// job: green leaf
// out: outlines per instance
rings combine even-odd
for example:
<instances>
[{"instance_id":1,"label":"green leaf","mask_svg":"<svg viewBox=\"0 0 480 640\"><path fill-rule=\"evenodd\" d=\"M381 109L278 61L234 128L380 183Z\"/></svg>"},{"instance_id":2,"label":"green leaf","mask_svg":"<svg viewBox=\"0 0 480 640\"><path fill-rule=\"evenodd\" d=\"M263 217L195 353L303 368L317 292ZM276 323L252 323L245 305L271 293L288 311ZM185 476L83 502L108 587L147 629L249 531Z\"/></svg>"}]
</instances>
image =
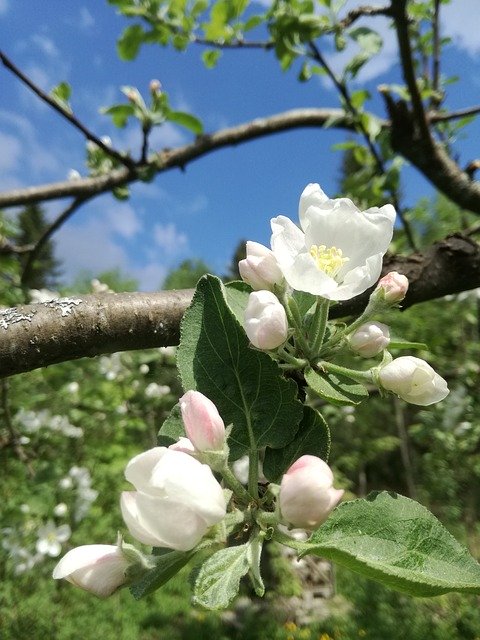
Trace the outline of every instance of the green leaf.
<instances>
[{"instance_id":1,"label":"green leaf","mask_svg":"<svg viewBox=\"0 0 480 640\"><path fill-rule=\"evenodd\" d=\"M161 587L168 581L193 558L196 553L196 549L186 552L174 551L170 551L158 556L157 557L157 565L149 571L137 582L130 586L130 591L137 600Z\"/></svg>"},{"instance_id":2,"label":"green leaf","mask_svg":"<svg viewBox=\"0 0 480 640\"><path fill-rule=\"evenodd\" d=\"M211 69L215 67L218 61L222 54L221 50L207 50L202 53L202 60L204 64L207 69Z\"/></svg>"},{"instance_id":3,"label":"green leaf","mask_svg":"<svg viewBox=\"0 0 480 640\"><path fill-rule=\"evenodd\" d=\"M197 135L203 134L203 125L201 121L197 118L191 114L179 111L167 111L166 116L167 120L175 123L188 129Z\"/></svg>"},{"instance_id":4,"label":"green leaf","mask_svg":"<svg viewBox=\"0 0 480 640\"><path fill-rule=\"evenodd\" d=\"M307 313L313 306L316 303L317 297L307 292L298 291L294 291L293 297L298 307L301 316L305 316Z\"/></svg>"},{"instance_id":5,"label":"green leaf","mask_svg":"<svg viewBox=\"0 0 480 640\"><path fill-rule=\"evenodd\" d=\"M123 201L128 199L130 195L128 186L124 185L125 186L119 186L114 188L112 191L113 196L118 200Z\"/></svg>"},{"instance_id":6,"label":"green leaf","mask_svg":"<svg viewBox=\"0 0 480 640\"><path fill-rule=\"evenodd\" d=\"M328 373L319 373L308 367L305 371L305 380L312 391L329 402L339 405L357 405L368 396L368 392L364 386L345 377L338 374Z\"/></svg>"},{"instance_id":7,"label":"green leaf","mask_svg":"<svg viewBox=\"0 0 480 640\"><path fill-rule=\"evenodd\" d=\"M118 127L121 128L125 127L127 123L129 117L133 116L135 112L134 106L130 104L120 104L105 108L100 109L101 113L111 116L113 124Z\"/></svg>"},{"instance_id":8,"label":"green leaf","mask_svg":"<svg viewBox=\"0 0 480 640\"><path fill-rule=\"evenodd\" d=\"M230 309L234 314L240 325L243 325L245 309L248 303L249 296L252 291L251 286L242 281L233 281L225 284L225 298Z\"/></svg>"},{"instance_id":9,"label":"green leaf","mask_svg":"<svg viewBox=\"0 0 480 640\"><path fill-rule=\"evenodd\" d=\"M433 596L452 591L480 593L480 566L464 547L460 545L436 518L426 508L412 500L394 493L381 492L370 495L366 498L343 503L335 509L326 522L314 532L307 543L311 547L300 555L314 554L331 560L363 575L381 582L390 588L417 596Z\"/></svg>"},{"instance_id":10,"label":"green leaf","mask_svg":"<svg viewBox=\"0 0 480 640\"><path fill-rule=\"evenodd\" d=\"M123 60L133 60L137 55L144 38L145 33L141 25L129 25L123 32L117 43L117 50L119 57Z\"/></svg>"},{"instance_id":11,"label":"green leaf","mask_svg":"<svg viewBox=\"0 0 480 640\"><path fill-rule=\"evenodd\" d=\"M250 569L249 552L250 543L240 545L220 550L211 556L201 567L195 582L193 599L194 603L213 610L226 608L238 593L240 580Z\"/></svg>"},{"instance_id":12,"label":"green leaf","mask_svg":"<svg viewBox=\"0 0 480 640\"><path fill-rule=\"evenodd\" d=\"M51 90L50 95L58 105L66 111L71 114L72 110L68 102L71 96L71 87L67 82L62 82Z\"/></svg>"},{"instance_id":13,"label":"green leaf","mask_svg":"<svg viewBox=\"0 0 480 640\"><path fill-rule=\"evenodd\" d=\"M158 433L157 439L159 446L168 446L179 439L181 437L185 437L186 435L179 404L177 403L172 409L169 415L163 423Z\"/></svg>"},{"instance_id":14,"label":"green leaf","mask_svg":"<svg viewBox=\"0 0 480 640\"><path fill-rule=\"evenodd\" d=\"M219 279L213 276L204 276L199 282L191 305L184 315L181 327L181 340L177 355L178 368L185 390L195 389L203 393L214 402L226 424L233 424L229 442L232 458L236 459L248 451L251 446L258 448L266 446L278 448L286 445L294 438L302 412L302 404L296 400L296 384L291 380L285 380L276 364L267 354L251 348L243 329L226 302L225 288Z\"/></svg>"},{"instance_id":15,"label":"green leaf","mask_svg":"<svg viewBox=\"0 0 480 640\"><path fill-rule=\"evenodd\" d=\"M411 342L400 338L392 337L389 344L388 349L403 349L424 350L428 351L428 347L425 343Z\"/></svg>"},{"instance_id":16,"label":"green leaf","mask_svg":"<svg viewBox=\"0 0 480 640\"><path fill-rule=\"evenodd\" d=\"M287 469L299 458L304 455L311 455L319 457L328 462L330 447L330 432L326 423L322 415L314 409L308 406L303 406L303 417L301 421L296 435L293 441L285 447L281 449L273 449L267 448L265 452L265 457L263 465L263 472L268 479L273 482L278 482Z\"/></svg>"}]
</instances>

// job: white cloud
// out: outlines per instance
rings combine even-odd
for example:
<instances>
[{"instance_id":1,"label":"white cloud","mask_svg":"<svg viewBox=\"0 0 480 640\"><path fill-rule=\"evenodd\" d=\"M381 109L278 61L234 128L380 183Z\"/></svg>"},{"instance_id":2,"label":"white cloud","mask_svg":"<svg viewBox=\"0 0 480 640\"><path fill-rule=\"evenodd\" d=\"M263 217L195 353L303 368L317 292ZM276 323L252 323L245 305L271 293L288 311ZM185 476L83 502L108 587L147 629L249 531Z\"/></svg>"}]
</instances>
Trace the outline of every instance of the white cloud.
<instances>
[{"instance_id":1,"label":"white cloud","mask_svg":"<svg viewBox=\"0 0 480 640\"><path fill-rule=\"evenodd\" d=\"M5 134L0 131L0 147L1 151L0 156L0 170L5 171L10 171L14 170L18 167L22 152L21 144L19 139L9 134Z\"/></svg>"},{"instance_id":2,"label":"white cloud","mask_svg":"<svg viewBox=\"0 0 480 640\"><path fill-rule=\"evenodd\" d=\"M95 22L94 18L90 12L87 7L83 6L80 9L80 18L79 25L82 29L87 30L94 26Z\"/></svg>"},{"instance_id":3,"label":"white cloud","mask_svg":"<svg viewBox=\"0 0 480 640\"><path fill-rule=\"evenodd\" d=\"M6 14L9 8L9 4L8 0L0 0L0 15Z\"/></svg>"},{"instance_id":4,"label":"white cloud","mask_svg":"<svg viewBox=\"0 0 480 640\"><path fill-rule=\"evenodd\" d=\"M158 222L153 229L153 238L158 246L169 255L178 254L184 251L188 246L188 237L183 233L178 231L173 223L162 224Z\"/></svg>"},{"instance_id":5,"label":"white cloud","mask_svg":"<svg viewBox=\"0 0 480 640\"><path fill-rule=\"evenodd\" d=\"M168 271L167 267L157 262L150 262L144 266L132 269L129 273L139 282L141 290L148 291L156 291L160 290Z\"/></svg>"},{"instance_id":6,"label":"white cloud","mask_svg":"<svg viewBox=\"0 0 480 640\"><path fill-rule=\"evenodd\" d=\"M452 2L451 4L441 5L441 20L443 32L441 35L450 36L456 46L467 51L473 57L480 53L480 40L479 35L480 13L480 3L476 0L462 0L462 2Z\"/></svg>"},{"instance_id":7,"label":"white cloud","mask_svg":"<svg viewBox=\"0 0 480 640\"><path fill-rule=\"evenodd\" d=\"M110 205L105 212L107 220L113 230L122 237L127 239L131 238L139 232L142 228L142 224L136 212L130 204L117 202Z\"/></svg>"},{"instance_id":8,"label":"white cloud","mask_svg":"<svg viewBox=\"0 0 480 640\"><path fill-rule=\"evenodd\" d=\"M56 57L59 55L59 51L56 46L53 40L42 34L34 34L31 39L34 44L46 55L49 57Z\"/></svg>"}]
</instances>

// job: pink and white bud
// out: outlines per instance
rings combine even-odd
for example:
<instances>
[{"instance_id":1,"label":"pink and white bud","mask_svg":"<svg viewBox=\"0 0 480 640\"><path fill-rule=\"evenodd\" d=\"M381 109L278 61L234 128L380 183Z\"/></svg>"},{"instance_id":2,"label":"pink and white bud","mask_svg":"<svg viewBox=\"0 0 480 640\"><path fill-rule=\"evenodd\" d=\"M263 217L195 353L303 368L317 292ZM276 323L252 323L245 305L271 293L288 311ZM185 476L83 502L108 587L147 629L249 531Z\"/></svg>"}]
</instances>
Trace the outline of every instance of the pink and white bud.
<instances>
[{"instance_id":1,"label":"pink and white bud","mask_svg":"<svg viewBox=\"0 0 480 640\"><path fill-rule=\"evenodd\" d=\"M268 350L275 349L285 342L288 336L288 323L285 310L278 299L272 292L263 290L251 293L248 302L245 312L245 331L251 343L259 349Z\"/></svg>"},{"instance_id":2,"label":"pink and white bud","mask_svg":"<svg viewBox=\"0 0 480 640\"><path fill-rule=\"evenodd\" d=\"M384 389L391 391L407 402L417 405L426 406L436 403L444 399L449 393L447 382L435 372L433 368L424 360L411 356L404 356L395 359L380 369L378 375L379 381Z\"/></svg>"},{"instance_id":3,"label":"pink and white bud","mask_svg":"<svg viewBox=\"0 0 480 640\"><path fill-rule=\"evenodd\" d=\"M333 488L333 474L330 468L324 461L317 457L309 455L304 455L297 460L287 471L282 478L279 495L281 514L284 520L296 527L308 529L315 529L324 522L343 496L344 491Z\"/></svg>"},{"instance_id":4,"label":"pink and white bud","mask_svg":"<svg viewBox=\"0 0 480 640\"><path fill-rule=\"evenodd\" d=\"M390 340L390 332L388 326L379 322L372 321L362 325L350 336L349 341L350 347L354 352L363 357L368 358L373 357L379 354L388 347Z\"/></svg>"},{"instance_id":5,"label":"pink and white bud","mask_svg":"<svg viewBox=\"0 0 480 640\"><path fill-rule=\"evenodd\" d=\"M215 405L208 397L197 391L190 390L183 395L179 401L182 417L187 436L197 451L219 451L223 450L225 441L225 425Z\"/></svg>"},{"instance_id":6,"label":"pink and white bud","mask_svg":"<svg viewBox=\"0 0 480 640\"><path fill-rule=\"evenodd\" d=\"M119 547L115 545L94 544L77 547L68 552L58 563L53 571L53 579L65 579L73 584L102 598L106 598L127 582L126 572L131 563L124 555Z\"/></svg>"},{"instance_id":7,"label":"pink and white bud","mask_svg":"<svg viewBox=\"0 0 480 640\"><path fill-rule=\"evenodd\" d=\"M157 79L152 79L149 84L149 88L151 93L156 93L161 91L161 84L159 80Z\"/></svg>"},{"instance_id":8,"label":"pink and white bud","mask_svg":"<svg viewBox=\"0 0 480 640\"><path fill-rule=\"evenodd\" d=\"M409 282L407 277L394 271L387 274L379 280L376 290L382 289L384 294L384 300L388 303L393 304L402 301L405 297L409 286Z\"/></svg>"},{"instance_id":9,"label":"pink and white bud","mask_svg":"<svg viewBox=\"0 0 480 640\"><path fill-rule=\"evenodd\" d=\"M199 543L209 528L221 521L226 513L226 500L222 489L209 467L186 453L163 447L156 447L134 457L127 465L125 472L126 479L134 485L136 491L124 491L121 496L121 508L123 518L132 536L137 540L145 544L156 547L164 547L184 551L192 549Z\"/></svg>"},{"instance_id":10,"label":"pink and white bud","mask_svg":"<svg viewBox=\"0 0 480 640\"><path fill-rule=\"evenodd\" d=\"M254 290L271 290L275 284L281 284L283 281L283 275L279 267L276 259L272 251L263 245L249 240L246 244L246 258L239 262L239 271L242 278L247 284L251 285Z\"/></svg>"}]
</instances>

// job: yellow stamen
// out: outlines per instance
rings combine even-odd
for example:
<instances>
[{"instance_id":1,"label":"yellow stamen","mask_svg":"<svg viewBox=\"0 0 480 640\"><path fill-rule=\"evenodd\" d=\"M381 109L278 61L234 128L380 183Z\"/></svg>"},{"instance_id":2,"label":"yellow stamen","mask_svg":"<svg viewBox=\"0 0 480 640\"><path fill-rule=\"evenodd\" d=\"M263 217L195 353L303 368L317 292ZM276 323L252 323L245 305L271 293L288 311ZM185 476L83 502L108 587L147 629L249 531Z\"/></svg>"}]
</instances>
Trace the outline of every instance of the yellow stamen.
<instances>
[{"instance_id":1,"label":"yellow stamen","mask_svg":"<svg viewBox=\"0 0 480 640\"><path fill-rule=\"evenodd\" d=\"M325 273L329 276L334 278L338 273L344 264L349 261L349 257L343 257L343 253L342 250L335 247L328 248L324 245L312 245L310 248L310 255L314 258L317 268Z\"/></svg>"}]
</instances>

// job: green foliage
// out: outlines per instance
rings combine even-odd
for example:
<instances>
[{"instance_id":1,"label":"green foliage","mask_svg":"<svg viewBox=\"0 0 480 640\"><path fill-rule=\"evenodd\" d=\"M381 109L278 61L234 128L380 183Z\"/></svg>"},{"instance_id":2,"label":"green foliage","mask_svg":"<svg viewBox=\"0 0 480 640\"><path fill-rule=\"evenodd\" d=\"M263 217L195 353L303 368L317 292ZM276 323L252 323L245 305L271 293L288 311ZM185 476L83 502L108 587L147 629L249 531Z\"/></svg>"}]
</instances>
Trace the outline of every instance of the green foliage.
<instances>
[{"instance_id":1,"label":"green foliage","mask_svg":"<svg viewBox=\"0 0 480 640\"><path fill-rule=\"evenodd\" d=\"M480 566L426 508L411 500L396 494L383 492L378 494L372 494L367 498L344 503L335 510L324 525L314 532L308 542L308 549L301 554L311 553L328 558L364 575L375 579L394 589L418 596L438 595L452 590L473 593L480 593Z\"/></svg>"},{"instance_id":2,"label":"green foliage","mask_svg":"<svg viewBox=\"0 0 480 640\"><path fill-rule=\"evenodd\" d=\"M208 266L203 260L195 259L189 259L182 262L177 268L170 271L166 277L162 288L165 290L179 289L194 288L200 278L208 273L212 273Z\"/></svg>"}]
</instances>

